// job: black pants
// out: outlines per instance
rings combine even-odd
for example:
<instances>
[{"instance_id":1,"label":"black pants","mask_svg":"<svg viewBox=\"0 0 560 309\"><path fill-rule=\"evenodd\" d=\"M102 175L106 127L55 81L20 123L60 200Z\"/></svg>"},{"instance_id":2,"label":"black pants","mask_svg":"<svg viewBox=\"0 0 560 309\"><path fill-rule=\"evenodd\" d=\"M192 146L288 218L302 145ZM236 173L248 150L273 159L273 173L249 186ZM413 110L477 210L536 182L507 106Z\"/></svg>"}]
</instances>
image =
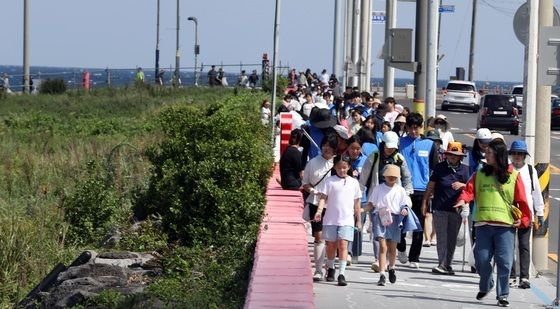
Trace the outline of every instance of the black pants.
<instances>
[{"instance_id":1,"label":"black pants","mask_svg":"<svg viewBox=\"0 0 560 309\"><path fill-rule=\"evenodd\" d=\"M413 232L412 237L412 241L408 257L409 262L419 262L419 258L421 253L423 240L423 231L419 232ZM419 191L415 191L413 195L411 195L412 205L412 211L416 214L421 224L423 230L424 228L424 217L421 210L421 206L424 192ZM403 233L401 236L401 241L397 246L397 250L401 252L406 252L406 241L405 236L407 235Z\"/></svg>"},{"instance_id":2,"label":"black pants","mask_svg":"<svg viewBox=\"0 0 560 309\"><path fill-rule=\"evenodd\" d=\"M531 225L527 228L521 228L517 229L518 244L519 260L520 269L519 278L522 279L529 279L530 252L529 248L530 244ZM514 262L511 269L510 278L515 278L517 273L516 268L516 263Z\"/></svg>"}]
</instances>

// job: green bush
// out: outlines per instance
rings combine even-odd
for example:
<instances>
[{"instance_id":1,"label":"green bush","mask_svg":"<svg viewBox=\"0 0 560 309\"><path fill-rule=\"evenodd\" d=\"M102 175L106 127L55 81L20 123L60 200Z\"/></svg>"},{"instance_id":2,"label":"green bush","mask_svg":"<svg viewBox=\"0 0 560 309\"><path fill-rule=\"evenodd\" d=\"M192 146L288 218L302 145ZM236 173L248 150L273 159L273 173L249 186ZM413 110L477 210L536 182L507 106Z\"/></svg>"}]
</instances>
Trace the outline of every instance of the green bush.
<instances>
[{"instance_id":1,"label":"green bush","mask_svg":"<svg viewBox=\"0 0 560 309\"><path fill-rule=\"evenodd\" d=\"M172 108L162 114L161 123L167 139L147 153L154 166L150 184L149 195L152 199L150 212L162 214L163 224L171 240L180 240L183 245L206 244L225 245L233 241L240 243L253 242L262 215L264 200L264 189L269 176L272 157L268 131L258 122L258 113L248 114L240 106L259 100L248 95L242 97L235 97L220 104L209 105L206 109L190 106Z\"/></svg>"},{"instance_id":2,"label":"green bush","mask_svg":"<svg viewBox=\"0 0 560 309\"><path fill-rule=\"evenodd\" d=\"M67 91L67 86L64 80L60 78L57 79L47 79L41 82L40 86L39 93L44 94L61 94Z\"/></svg>"},{"instance_id":3,"label":"green bush","mask_svg":"<svg viewBox=\"0 0 560 309\"><path fill-rule=\"evenodd\" d=\"M62 205L65 212L64 218L69 225L68 236L68 240L77 245L98 244L104 236L124 222L130 214L131 209L129 201L121 197L116 191L113 182L109 180L110 178L95 170L95 161L88 166L93 171L93 176L78 185L76 189L76 192L63 201Z\"/></svg>"},{"instance_id":4,"label":"green bush","mask_svg":"<svg viewBox=\"0 0 560 309\"><path fill-rule=\"evenodd\" d=\"M277 80L276 90L277 96L283 96L286 89L289 83L288 79L284 76L278 75ZM272 93L272 86L273 82L272 77L268 79L263 81L262 90L269 93Z\"/></svg>"}]
</instances>

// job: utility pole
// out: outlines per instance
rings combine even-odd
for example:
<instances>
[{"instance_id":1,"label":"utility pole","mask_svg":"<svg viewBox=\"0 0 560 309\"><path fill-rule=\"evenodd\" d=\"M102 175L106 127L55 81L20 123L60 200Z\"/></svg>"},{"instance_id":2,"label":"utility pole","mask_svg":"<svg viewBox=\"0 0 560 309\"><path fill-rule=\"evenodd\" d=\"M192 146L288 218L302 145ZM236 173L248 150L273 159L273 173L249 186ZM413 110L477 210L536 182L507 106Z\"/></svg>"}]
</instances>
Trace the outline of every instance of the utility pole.
<instances>
[{"instance_id":1,"label":"utility pole","mask_svg":"<svg viewBox=\"0 0 560 309\"><path fill-rule=\"evenodd\" d=\"M537 121L534 122L536 126L535 131L536 135L535 148L539 150L534 152L535 168L538 173L541 185L542 192L545 205L544 215L550 214L549 188L550 182L550 131L551 115L550 110L551 90L551 86L537 86L537 90L536 94L537 100L535 105L541 107L536 109L536 117ZM545 224L536 231L533 238L533 260L535 267L539 270L544 270L548 269L548 222L550 222L550 217L545 217ZM553 25L553 0L540 0L539 11L539 30L543 27L549 27ZM538 1L534 0L531 3Z\"/></svg>"},{"instance_id":2,"label":"utility pole","mask_svg":"<svg viewBox=\"0 0 560 309\"><path fill-rule=\"evenodd\" d=\"M30 48L29 41L29 0L24 0L24 4L23 33L23 83L24 87L23 92L30 94L30 79L29 56L29 46Z\"/></svg>"},{"instance_id":3,"label":"utility pole","mask_svg":"<svg viewBox=\"0 0 560 309\"><path fill-rule=\"evenodd\" d=\"M435 116L437 88L437 72L438 50L438 34L439 12L439 0L428 0L428 35L426 67L426 79L427 83L426 92L426 117Z\"/></svg>"},{"instance_id":4,"label":"utility pole","mask_svg":"<svg viewBox=\"0 0 560 309\"><path fill-rule=\"evenodd\" d=\"M277 85L277 73L278 61L279 39L279 32L280 10L281 0L276 0L275 13L274 35L273 48L273 68L272 72L273 76L272 93L272 108L273 114L276 110L276 99L277 93L276 89ZM272 128L272 145L275 146L275 125L272 117L271 116Z\"/></svg>"},{"instance_id":5,"label":"utility pole","mask_svg":"<svg viewBox=\"0 0 560 309\"><path fill-rule=\"evenodd\" d=\"M416 18L415 41L415 60L418 64L417 70L414 74L415 93L415 97L413 101L413 111L421 114L425 119L426 78L426 62L427 40L427 0L416 0Z\"/></svg>"},{"instance_id":6,"label":"utility pole","mask_svg":"<svg viewBox=\"0 0 560 309\"><path fill-rule=\"evenodd\" d=\"M190 16L192 17L188 17L188 21L193 21L195 25L195 35L194 56L194 85L198 87L198 73L197 69L198 61L198 55L200 51L200 48L198 44L198 21L196 17Z\"/></svg>"},{"instance_id":7,"label":"utility pole","mask_svg":"<svg viewBox=\"0 0 560 309\"><path fill-rule=\"evenodd\" d=\"M334 11L335 17L334 29L333 52L333 62L332 73L340 80L344 79L343 77L344 47L343 41L344 39L344 34L345 4L346 0L335 0L335 7Z\"/></svg>"},{"instance_id":8,"label":"utility pole","mask_svg":"<svg viewBox=\"0 0 560 309\"><path fill-rule=\"evenodd\" d=\"M354 4L354 0L346 0L345 23L345 32L344 39L345 37L344 48L344 58L345 60L344 67L343 90L348 86L352 86L350 81L354 73L354 67L352 63L352 44L353 30Z\"/></svg>"},{"instance_id":9,"label":"utility pole","mask_svg":"<svg viewBox=\"0 0 560 309\"><path fill-rule=\"evenodd\" d=\"M476 19L477 1L479 0L472 0L473 5L472 10L471 32L470 42L469 63L468 80L470 81L474 81L474 57L475 41Z\"/></svg>"},{"instance_id":10,"label":"utility pole","mask_svg":"<svg viewBox=\"0 0 560 309\"><path fill-rule=\"evenodd\" d=\"M157 0L157 7L156 28L156 40L155 61L155 83L158 84L159 80L159 60L160 50L159 46L160 40L160 31L159 33L160 25L160 0Z\"/></svg>"},{"instance_id":11,"label":"utility pole","mask_svg":"<svg viewBox=\"0 0 560 309\"><path fill-rule=\"evenodd\" d=\"M357 63L359 68L358 88L362 91L369 91L370 85L368 78L369 74L368 73L369 69L368 64L368 53L369 49L368 46L371 45L371 37L370 33L371 23L371 17L369 12L371 12L371 0L362 0L360 10L360 22L359 26L360 30L359 42L358 59Z\"/></svg>"},{"instance_id":12,"label":"utility pole","mask_svg":"<svg viewBox=\"0 0 560 309\"><path fill-rule=\"evenodd\" d=\"M389 57L388 52L390 29L396 27L396 21L397 11L396 0L386 0L385 10L386 12L385 35L385 40L383 53L384 55L384 76L383 97L394 97L394 81L395 69L389 65Z\"/></svg>"},{"instance_id":13,"label":"utility pole","mask_svg":"<svg viewBox=\"0 0 560 309\"><path fill-rule=\"evenodd\" d=\"M353 8L352 31L352 53L351 55L355 73L354 73L351 79L350 86L354 87L358 86L358 81L359 77L356 73L360 73L359 63L360 31L360 16L361 0L353 0L354 4Z\"/></svg>"},{"instance_id":14,"label":"utility pole","mask_svg":"<svg viewBox=\"0 0 560 309\"><path fill-rule=\"evenodd\" d=\"M179 0L177 0L177 5L176 3L177 8L176 17L176 48L176 56L175 71L174 76L175 86L179 86L181 84L180 77L180 46L179 42L180 28L180 19Z\"/></svg>"}]
</instances>

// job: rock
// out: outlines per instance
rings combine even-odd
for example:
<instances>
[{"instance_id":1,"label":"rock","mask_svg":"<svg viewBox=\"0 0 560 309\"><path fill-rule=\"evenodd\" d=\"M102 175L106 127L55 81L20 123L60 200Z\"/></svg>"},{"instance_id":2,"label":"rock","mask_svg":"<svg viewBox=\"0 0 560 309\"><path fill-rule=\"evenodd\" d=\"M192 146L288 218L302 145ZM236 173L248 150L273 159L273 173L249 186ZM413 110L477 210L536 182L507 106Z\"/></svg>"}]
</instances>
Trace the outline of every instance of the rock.
<instances>
[{"instance_id":1,"label":"rock","mask_svg":"<svg viewBox=\"0 0 560 309\"><path fill-rule=\"evenodd\" d=\"M104 252L106 253L101 253L97 255L97 258L110 259L129 259L138 258L139 256L138 254L130 252Z\"/></svg>"},{"instance_id":2,"label":"rock","mask_svg":"<svg viewBox=\"0 0 560 309\"><path fill-rule=\"evenodd\" d=\"M59 286L63 287L68 286L78 287L79 286L88 286L97 287L103 285L99 281L91 277L80 277L82 278L71 279L63 281Z\"/></svg>"},{"instance_id":3,"label":"rock","mask_svg":"<svg viewBox=\"0 0 560 309\"><path fill-rule=\"evenodd\" d=\"M82 290L75 290L72 294L64 298L56 303L54 307L57 308L67 308L72 307L82 302L86 299L94 297L98 295L98 294Z\"/></svg>"}]
</instances>

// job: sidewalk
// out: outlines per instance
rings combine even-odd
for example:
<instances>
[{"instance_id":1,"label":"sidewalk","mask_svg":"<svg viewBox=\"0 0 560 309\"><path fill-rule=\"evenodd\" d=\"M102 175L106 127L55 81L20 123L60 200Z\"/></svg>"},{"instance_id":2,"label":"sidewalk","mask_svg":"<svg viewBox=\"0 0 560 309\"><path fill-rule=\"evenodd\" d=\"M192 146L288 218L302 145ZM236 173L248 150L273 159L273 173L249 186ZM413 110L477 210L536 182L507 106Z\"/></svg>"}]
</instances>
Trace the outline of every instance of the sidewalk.
<instances>
[{"instance_id":1,"label":"sidewalk","mask_svg":"<svg viewBox=\"0 0 560 309\"><path fill-rule=\"evenodd\" d=\"M409 268L408 264L402 264L397 261L396 268L397 282L391 285L387 280L387 285L381 287L376 285L380 275L372 271L370 267L373 259L373 251L371 242L368 234L364 233L363 254L359 259L359 263L346 267L348 286L340 287L334 282L323 281L314 283L315 304L317 308L365 308L370 305L379 308L480 308L497 307L495 287L484 300L478 301L475 297L478 291L478 275L470 273L470 268L467 264L462 273L462 247L456 248L454 263L455 276L434 274L431 270L437 264L437 254L435 246L422 248L420 269ZM552 304L555 297L556 289L547 277L531 278L532 289L510 288L510 308L542 308ZM313 253L313 239L308 232L308 249L311 260ZM410 237L406 242L410 246ZM470 248L467 244L467 256Z\"/></svg>"}]
</instances>

